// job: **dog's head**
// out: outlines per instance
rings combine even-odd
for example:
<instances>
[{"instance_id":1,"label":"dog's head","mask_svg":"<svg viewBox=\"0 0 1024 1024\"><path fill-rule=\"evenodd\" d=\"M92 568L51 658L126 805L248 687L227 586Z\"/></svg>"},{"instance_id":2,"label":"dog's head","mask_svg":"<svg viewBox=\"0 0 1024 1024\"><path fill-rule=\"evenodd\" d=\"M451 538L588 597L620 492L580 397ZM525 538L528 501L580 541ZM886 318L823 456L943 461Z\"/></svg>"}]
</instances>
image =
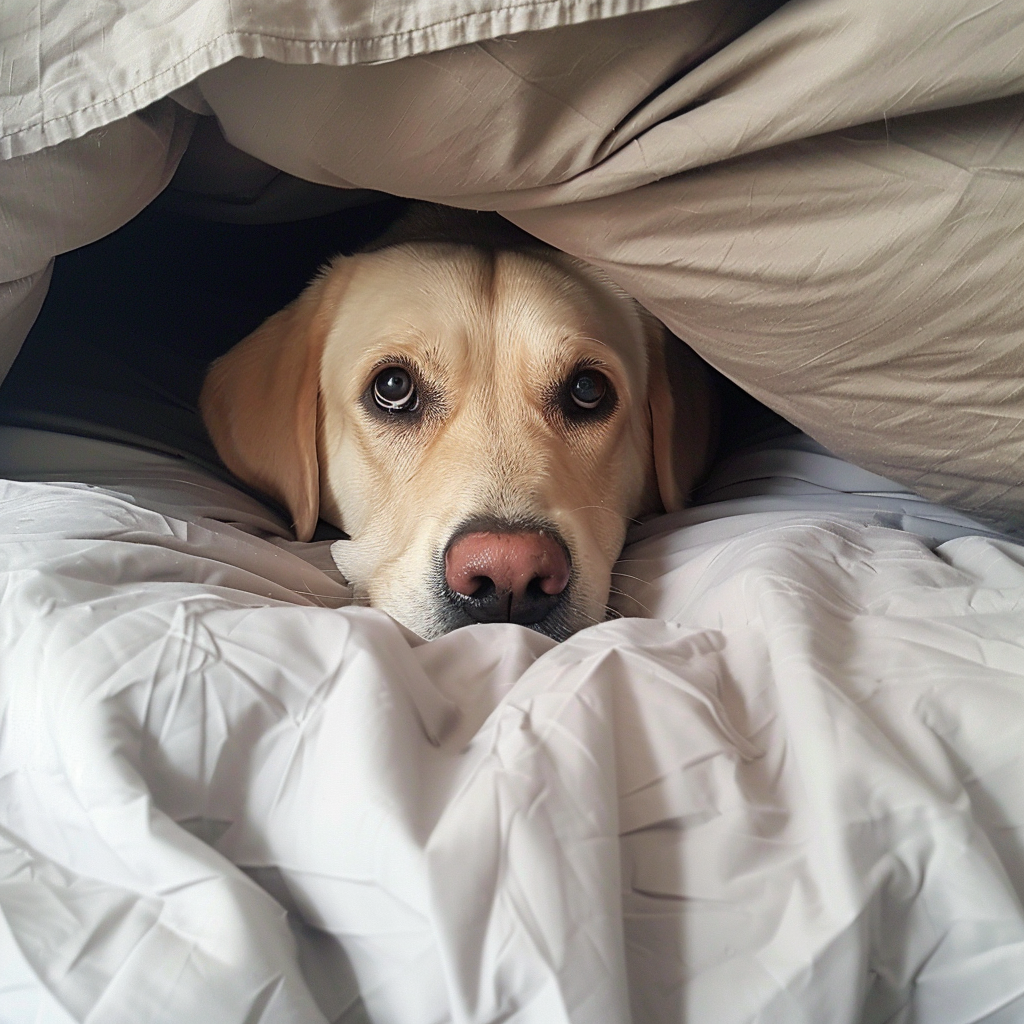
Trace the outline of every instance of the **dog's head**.
<instances>
[{"instance_id":1,"label":"dog's head","mask_svg":"<svg viewBox=\"0 0 1024 1024\"><path fill-rule=\"evenodd\" d=\"M319 515L350 535L332 549L340 568L359 593L426 638L475 621L518 621L558 639L605 617L612 572L629 520L654 511L679 509L707 454L710 425L709 399L699 362L639 306L595 269L554 250L526 245L511 248L414 238L334 261L302 295L213 365L201 395L202 414L222 459L236 475L282 502L291 511L299 539L310 539Z\"/></svg>"}]
</instances>

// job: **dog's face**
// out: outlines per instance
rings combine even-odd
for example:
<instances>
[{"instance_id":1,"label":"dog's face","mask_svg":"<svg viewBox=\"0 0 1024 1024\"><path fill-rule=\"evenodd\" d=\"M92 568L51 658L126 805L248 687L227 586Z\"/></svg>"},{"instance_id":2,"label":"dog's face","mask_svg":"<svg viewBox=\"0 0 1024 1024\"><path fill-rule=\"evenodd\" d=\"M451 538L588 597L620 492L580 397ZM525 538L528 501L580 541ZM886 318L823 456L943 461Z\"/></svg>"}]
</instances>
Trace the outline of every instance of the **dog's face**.
<instances>
[{"instance_id":1,"label":"dog's face","mask_svg":"<svg viewBox=\"0 0 1024 1024\"><path fill-rule=\"evenodd\" d=\"M356 592L427 639L475 621L516 621L559 639L604 618L613 569L629 520L653 511L680 507L707 451L709 413L699 371L693 364L665 366L662 327L595 271L557 252L505 250L439 242L410 242L336 261L302 296L214 365L201 397L204 418L225 464L236 474L279 499L292 511L300 539L309 539L318 514L350 535L331 550ZM668 372L679 378L684 394L669 393Z\"/></svg>"}]
</instances>

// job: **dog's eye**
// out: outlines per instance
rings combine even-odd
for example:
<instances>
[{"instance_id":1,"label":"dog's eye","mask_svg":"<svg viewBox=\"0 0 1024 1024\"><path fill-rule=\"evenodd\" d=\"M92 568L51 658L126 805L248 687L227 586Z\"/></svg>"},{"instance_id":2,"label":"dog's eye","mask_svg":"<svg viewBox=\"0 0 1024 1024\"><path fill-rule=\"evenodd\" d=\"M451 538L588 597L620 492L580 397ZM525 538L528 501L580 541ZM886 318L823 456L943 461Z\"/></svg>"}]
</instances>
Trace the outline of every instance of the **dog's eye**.
<instances>
[{"instance_id":1,"label":"dog's eye","mask_svg":"<svg viewBox=\"0 0 1024 1024\"><path fill-rule=\"evenodd\" d=\"M378 373L373 382L373 399L379 407L389 412L404 412L414 410L417 404L417 394L412 375L402 366L390 366Z\"/></svg>"},{"instance_id":2,"label":"dog's eye","mask_svg":"<svg viewBox=\"0 0 1024 1024\"><path fill-rule=\"evenodd\" d=\"M576 374L569 383L569 394L575 404L582 409L589 410L595 409L606 395L608 388L607 378L601 373L592 369L584 369Z\"/></svg>"}]
</instances>

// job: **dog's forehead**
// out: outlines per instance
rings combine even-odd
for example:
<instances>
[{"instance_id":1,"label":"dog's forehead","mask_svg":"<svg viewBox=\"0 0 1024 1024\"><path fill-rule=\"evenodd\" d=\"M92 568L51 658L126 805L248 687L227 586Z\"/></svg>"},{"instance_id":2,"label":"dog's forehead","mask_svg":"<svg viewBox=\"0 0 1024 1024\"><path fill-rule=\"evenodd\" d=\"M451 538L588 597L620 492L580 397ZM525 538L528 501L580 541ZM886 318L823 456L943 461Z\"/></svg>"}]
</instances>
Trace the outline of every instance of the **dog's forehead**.
<instances>
[{"instance_id":1,"label":"dog's forehead","mask_svg":"<svg viewBox=\"0 0 1024 1024\"><path fill-rule=\"evenodd\" d=\"M460 350L475 359L488 352L496 357L549 357L557 343L567 342L613 353L633 380L643 380L646 365L643 324L634 303L594 271L558 254L486 249L454 244L412 243L354 257L348 285L332 332L355 344L367 358L373 350L443 342L449 350Z\"/></svg>"}]
</instances>

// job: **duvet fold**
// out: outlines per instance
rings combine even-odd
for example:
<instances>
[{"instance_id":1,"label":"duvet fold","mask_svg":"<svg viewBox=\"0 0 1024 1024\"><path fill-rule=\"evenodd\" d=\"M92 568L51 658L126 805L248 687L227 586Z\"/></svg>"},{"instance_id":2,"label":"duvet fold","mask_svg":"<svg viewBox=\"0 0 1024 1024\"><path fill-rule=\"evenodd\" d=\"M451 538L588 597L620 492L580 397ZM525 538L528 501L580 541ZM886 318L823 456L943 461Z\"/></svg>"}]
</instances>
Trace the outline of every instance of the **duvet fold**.
<instances>
[{"instance_id":1,"label":"duvet fold","mask_svg":"<svg viewBox=\"0 0 1024 1024\"><path fill-rule=\"evenodd\" d=\"M1024 631L1024 555L1013 543L972 535L935 545L881 523L877 514L763 513L640 532L620 563L623 601L643 603L650 618L616 618L559 643L515 625L472 626L426 644L377 611L351 606L346 589L299 557L299 547L197 516L160 514L101 487L3 482L0 494L0 1018L19 1021L291 1022L668 1022L1017 1021L1024 1012L1024 784Z\"/></svg>"}]
</instances>

